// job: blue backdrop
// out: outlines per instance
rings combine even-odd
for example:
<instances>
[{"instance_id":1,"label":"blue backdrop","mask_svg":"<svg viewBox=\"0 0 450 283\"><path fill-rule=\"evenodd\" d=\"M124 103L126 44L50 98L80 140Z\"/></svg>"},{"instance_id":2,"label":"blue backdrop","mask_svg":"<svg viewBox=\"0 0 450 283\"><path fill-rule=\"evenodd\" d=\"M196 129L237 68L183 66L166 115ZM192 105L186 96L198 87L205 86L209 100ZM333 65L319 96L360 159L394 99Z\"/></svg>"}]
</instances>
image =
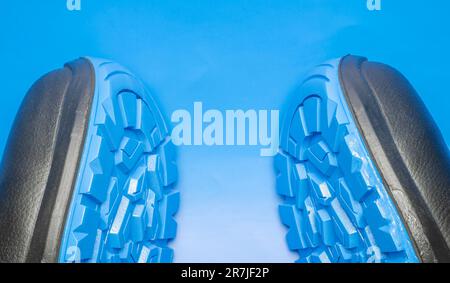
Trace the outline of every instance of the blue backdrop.
<instances>
[{"instance_id":1,"label":"blue backdrop","mask_svg":"<svg viewBox=\"0 0 450 283\"><path fill-rule=\"evenodd\" d=\"M67 61L85 55L110 58L124 64L142 78L158 99L167 115L180 108L192 109L194 101L202 101L205 108L226 109L279 109L308 69L325 60L351 53L393 65L406 75L416 88L439 126L448 145L450 142L450 128L449 117L450 95L447 84L450 80L450 62L449 1L382 0L382 11L368 11L365 0L228 1L224 0L136 1L81 0L81 11L67 11L65 0L51 1L9 1L0 3L0 78L3 91L0 97L0 151L2 152L16 112L26 91L37 78ZM260 157L256 149L248 147L179 147L181 206L177 219L179 223L178 237L174 243L176 261L291 261L297 256L288 251L284 241L285 230L278 221L272 159Z\"/></svg>"}]
</instances>

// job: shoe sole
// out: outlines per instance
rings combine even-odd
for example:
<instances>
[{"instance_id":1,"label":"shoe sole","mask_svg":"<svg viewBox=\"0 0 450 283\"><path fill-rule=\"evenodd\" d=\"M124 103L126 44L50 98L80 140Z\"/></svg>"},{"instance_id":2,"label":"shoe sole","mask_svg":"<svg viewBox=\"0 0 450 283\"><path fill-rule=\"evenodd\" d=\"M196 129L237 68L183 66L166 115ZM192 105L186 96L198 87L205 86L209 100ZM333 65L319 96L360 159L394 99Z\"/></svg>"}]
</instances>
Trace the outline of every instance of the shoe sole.
<instances>
[{"instance_id":1,"label":"shoe sole","mask_svg":"<svg viewBox=\"0 0 450 283\"><path fill-rule=\"evenodd\" d=\"M308 75L290 105L282 125L279 152L275 159L275 166L277 174L277 192L284 202L279 206L279 213L283 224L289 228L286 237L288 248L299 253L299 262L417 262L418 258L408 232L398 211L365 145L348 105L340 84L339 73L340 58L318 66Z\"/></svg>"},{"instance_id":2,"label":"shoe sole","mask_svg":"<svg viewBox=\"0 0 450 283\"><path fill-rule=\"evenodd\" d=\"M173 251L169 246L169 241L175 237L177 224L173 218L179 207L179 193L173 188L177 178L176 158L174 145L170 141L169 132L162 115L155 102L138 79L123 67L116 63L102 59L86 58L92 66L95 76L95 86L88 125L76 180L61 241L59 256L59 262L173 262Z\"/></svg>"}]
</instances>

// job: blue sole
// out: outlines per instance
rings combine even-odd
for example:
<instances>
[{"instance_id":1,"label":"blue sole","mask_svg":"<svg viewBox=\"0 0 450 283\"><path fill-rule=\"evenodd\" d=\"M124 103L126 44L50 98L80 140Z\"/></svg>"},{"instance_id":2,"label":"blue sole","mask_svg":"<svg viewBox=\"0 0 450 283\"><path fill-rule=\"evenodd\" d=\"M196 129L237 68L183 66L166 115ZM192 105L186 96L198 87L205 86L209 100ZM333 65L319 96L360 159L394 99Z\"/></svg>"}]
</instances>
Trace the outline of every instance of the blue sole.
<instances>
[{"instance_id":1,"label":"blue sole","mask_svg":"<svg viewBox=\"0 0 450 283\"><path fill-rule=\"evenodd\" d=\"M179 194L174 188L177 178L176 158L174 145L170 141L168 129L158 107L141 82L123 67L113 62L99 59L87 58L92 64L95 75L95 88L89 123L71 203L66 219L65 227L61 242L59 262L173 262L173 251L169 246L169 241L175 237L177 225L173 218L179 207Z\"/></svg>"},{"instance_id":2,"label":"blue sole","mask_svg":"<svg viewBox=\"0 0 450 283\"><path fill-rule=\"evenodd\" d=\"M293 101L290 101L282 127L279 152L275 159L275 166L277 174L277 192L284 202L279 206L281 221L288 229L286 240L289 249L299 253L299 262L419 262L411 240L394 203L384 185L381 176L372 160L356 125L341 88L339 78L339 58L316 67L302 84Z\"/></svg>"}]
</instances>

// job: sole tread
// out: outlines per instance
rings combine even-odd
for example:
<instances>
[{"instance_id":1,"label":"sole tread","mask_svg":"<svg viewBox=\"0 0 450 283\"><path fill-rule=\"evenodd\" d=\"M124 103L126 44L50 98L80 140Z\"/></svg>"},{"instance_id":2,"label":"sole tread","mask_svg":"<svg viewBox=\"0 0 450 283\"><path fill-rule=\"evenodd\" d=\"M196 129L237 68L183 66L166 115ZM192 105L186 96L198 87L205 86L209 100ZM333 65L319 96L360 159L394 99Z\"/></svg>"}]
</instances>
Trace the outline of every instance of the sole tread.
<instances>
[{"instance_id":1,"label":"sole tread","mask_svg":"<svg viewBox=\"0 0 450 283\"><path fill-rule=\"evenodd\" d=\"M282 223L289 228L286 238L289 249L296 251L300 254L299 262L417 262L418 260L411 241L398 213L364 145L340 88L338 74L339 59L318 66L303 83L296 101L289 111L282 132L280 150L274 161L277 173L277 191L283 200L279 210Z\"/></svg>"},{"instance_id":2,"label":"sole tread","mask_svg":"<svg viewBox=\"0 0 450 283\"><path fill-rule=\"evenodd\" d=\"M179 193L173 189L177 178L177 169L175 163L175 149L169 138L167 128L157 107L140 82L125 69L116 63L90 58L95 70L96 86L89 127L76 185L60 251L60 262L172 262L173 252L168 245L169 241L175 237L177 224L173 218L179 207Z\"/></svg>"}]
</instances>

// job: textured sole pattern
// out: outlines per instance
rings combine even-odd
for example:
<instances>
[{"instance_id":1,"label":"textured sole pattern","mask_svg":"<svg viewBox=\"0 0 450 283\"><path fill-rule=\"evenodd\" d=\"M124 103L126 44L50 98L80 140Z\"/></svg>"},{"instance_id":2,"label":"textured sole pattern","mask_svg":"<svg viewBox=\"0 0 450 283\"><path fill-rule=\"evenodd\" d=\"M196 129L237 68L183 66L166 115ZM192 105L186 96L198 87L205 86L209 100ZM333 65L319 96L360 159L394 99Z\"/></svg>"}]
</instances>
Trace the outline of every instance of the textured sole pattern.
<instances>
[{"instance_id":1,"label":"textured sole pattern","mask_svg":"<svg viewBox=\"0 0 450 283\"><path fill-rule=\"evenodd\" d=\"M128 71L116 63L98 59L89 58L95 70L96 84L89 126L85 141L85 146L69 212L60 251L60 262L172 262L174 252L168 246L168 242L175 237L177 224L173 218L179 207L179 193L173 189L177 178L177 169L175 163L175 148L169 138L167 127L158 108L141 83Z\"/></svg>"},{"instance_id":2,"label":"textured sole pattern","mask_svg":"<svg viewBox=\"0 0 450 283\"><path fill-rule=\"evenodd\" d=\"M417 262L418 260L411 241L398 213L364 145L341 90L338 75L339 59L318 66L303 83L296 97L296 101L290 107L282 128L280 150L275 159L275 164L277 175L277 192L283 199L279 212L283 224L288 227L286 238L289 249L298 252L300 257L298 262Z\"/></svg>"}]
</instances>

